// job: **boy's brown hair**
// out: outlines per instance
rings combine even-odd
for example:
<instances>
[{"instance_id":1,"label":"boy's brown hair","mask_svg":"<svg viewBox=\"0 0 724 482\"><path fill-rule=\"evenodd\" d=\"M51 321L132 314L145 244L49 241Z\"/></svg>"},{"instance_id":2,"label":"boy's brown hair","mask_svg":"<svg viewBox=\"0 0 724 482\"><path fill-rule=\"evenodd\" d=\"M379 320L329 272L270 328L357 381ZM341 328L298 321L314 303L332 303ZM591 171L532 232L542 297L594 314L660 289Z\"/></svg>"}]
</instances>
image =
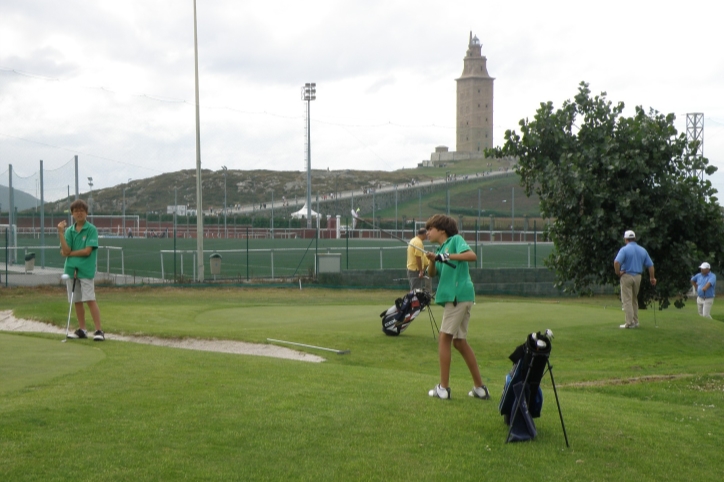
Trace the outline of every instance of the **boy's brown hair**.
<instances>
[{"instance_id":1,"label":"boy's brown hair","mask_svg":"<svg viewBox=\"0 0 724 482\"><path fill-rule=\"evenodd\" d=\"M442 231L446 233L449 238L459 233L456 221L451 217L441 214L436 214L431 217L427 220L425 228L428 230L432 228Z\"/></svg>"},{"instance_id":2,"label":"boy's brown hair","mask_svg":"<svg viewBox=\"0 0 724 482\"><path fill-rule=\"evenodd\" d=\"M88 213L89 209L88 205L86 202L81 199L78 199L71 203L70 208L71 213L76 210L82 210Z\"/></svg>"}]
</instances>

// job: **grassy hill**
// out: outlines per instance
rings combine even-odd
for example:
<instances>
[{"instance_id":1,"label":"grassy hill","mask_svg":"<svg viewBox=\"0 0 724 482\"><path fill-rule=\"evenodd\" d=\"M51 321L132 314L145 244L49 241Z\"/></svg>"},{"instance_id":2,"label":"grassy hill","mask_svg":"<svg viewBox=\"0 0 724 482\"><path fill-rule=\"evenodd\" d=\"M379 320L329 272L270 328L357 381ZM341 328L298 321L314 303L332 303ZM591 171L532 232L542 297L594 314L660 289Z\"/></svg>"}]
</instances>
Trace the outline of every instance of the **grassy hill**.
<instances>
[{"instance_id":1,"label":"grassy hill","mask_svg":"<svg viewBox=\"0 0 724 482\"><path fill-rule=\"evenodd\" d=\"M511 189L515 188L515 216L525 215L538 216L538 198L525 198L516 175L484 177L483 172L511 168L510 161L490 161L462 161L443 167L404 169L393 171L335 170L312 170L312 195L337 193L369 187L403 186L413 181L422 183L452 175L475 177L474 181L451 185L450 200L456 214L477 215L479 194L482 215L511 216ZM227 206L258 204L273 200L280 201L283 195L289 201L306 198L306 172L299 171L237 170L219 171L202 170L203 208L223 209L225 187ZM125 188L126 214L166 213L166 206L173 205L175 191L179 203L194 208L196 203L196 170L182 170L99 190L93 192L93 209L95 213L118 214L122 212L123 189ZM423 203L423 216L446 210L447 196L445 190L422 197L422 203L413 201L398 205L398 215L417 218ZM45 205L46 211L61 212L67 208L68 200ZM394 209L381 212L382 217L395 217ZM88 193L82 193L81 198L88 200Z\"/></svg>"}]
</instances>

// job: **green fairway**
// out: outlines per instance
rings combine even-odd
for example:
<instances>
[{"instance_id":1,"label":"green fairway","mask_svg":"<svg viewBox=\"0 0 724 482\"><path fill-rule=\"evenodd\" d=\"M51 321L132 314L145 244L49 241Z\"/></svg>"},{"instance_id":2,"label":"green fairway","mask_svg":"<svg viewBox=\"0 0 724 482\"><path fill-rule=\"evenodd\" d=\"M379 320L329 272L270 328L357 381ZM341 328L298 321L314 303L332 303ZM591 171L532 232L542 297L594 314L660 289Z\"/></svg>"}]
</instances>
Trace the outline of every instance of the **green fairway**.
<instances>
[{"instance_id":1,"label":"green fairway","mask_svg":"<svg viewBox=\"0 0 724 482\"><path fill-rule=\"evenodd\" d=\"M0 381L0 394L17 390L26 387L39 385L60 377L73 373L90 366L105 358L105 353L99 349L91 349L78 345L59 346L58 340L40 339L0 334Z\"/></svg>"},{"instance_id":2,"label":"green fairway","mask_svg":"<svg viewBox=\"0 0 724 482\"><path fill-rule=\"evenodd\" d=\"M624 315L615 297L549 300L479 297L472 313L469 337L493 399L485 402L468 397L471 378L460 356L454 353L451 376L452 401L431 400L426 393L438 380L437 348L426 312L400 337L383 336L378 315L401 293L390 291L291 289L97 289L106 332L177 338L231 339L264 343L271 338L352 351L347 355L304 349L328 359L319 364L250 356L193 351L114 341L60 343L61 335L0 333L0 480L405 480L697 480L719 480L724 462L724 374L724 307L714 304L714 320L699 318L693 302L682 310L642 311L639 330L620 330ZM551 359L571 447L566 449L549 376L542 383L545 400L536 441L505 445L507 430L497 409L510 361L506 358L528 333L547 328L555 332ZM64 327L68 307L60 288L2 290L0 310L13 309L15 316L42 320ZM432 308L439 325L441 308Z\"/></svg>"}]
</instances>

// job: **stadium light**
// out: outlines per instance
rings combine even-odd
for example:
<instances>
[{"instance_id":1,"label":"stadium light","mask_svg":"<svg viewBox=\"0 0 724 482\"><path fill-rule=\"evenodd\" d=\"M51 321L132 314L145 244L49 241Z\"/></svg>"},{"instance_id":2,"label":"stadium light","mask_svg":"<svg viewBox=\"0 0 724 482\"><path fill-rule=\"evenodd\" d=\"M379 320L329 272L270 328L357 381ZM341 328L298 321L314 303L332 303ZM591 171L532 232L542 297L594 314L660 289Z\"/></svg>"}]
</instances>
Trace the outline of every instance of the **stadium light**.
<instances>
[{"instance_id":1,"label":"stadium light","mask_svg":"<svg viewBox=\"0 0 724 482\"><path fill-rule=\"evenodd\" d=\"M125 195L127 187L127 186L123 188L122 207L122 224L123 236L126 236L126 227L125 220L126 208ZM133 179L129 178L128 183Z\"/></svg>"},{"instance_id":2,"label":"stadium light","mask_svg":"<svg viewBox=\"0 0 724 482\"><path fill-rule=\"evenodd\" d=\"M92 203L93 197L92 189L93 185L93 179L92 177L88 177L88 184L90 189L89 204L89 208L91 219L91 223L92 221L92 217L93 207Z\"/></svg>"},{"instance_id":3,"label":"stadium light","mask_svg":"<svg viewBox=\"0 0 724 482\"><path fill-rule=\"evenodd\" d=\"M227 221L227 181L226 183L227 177L227 166L221 166L223 172L222 174L224 178L224 220L225 234L225 238L228 238Z\"/></svg>"},{"instance_id":4,"label":"stadium light","mask_svg":"<svg viewBox=\"0 0 724 482\"><path fill-rule=\"evenodd\" d=\"M307 227L309 230L312 226L311 221L311 147L310 124L310 102L316 99L316 83L306 83L302 88L302 100L307 101Z\"/></svg>"}]
</instances>

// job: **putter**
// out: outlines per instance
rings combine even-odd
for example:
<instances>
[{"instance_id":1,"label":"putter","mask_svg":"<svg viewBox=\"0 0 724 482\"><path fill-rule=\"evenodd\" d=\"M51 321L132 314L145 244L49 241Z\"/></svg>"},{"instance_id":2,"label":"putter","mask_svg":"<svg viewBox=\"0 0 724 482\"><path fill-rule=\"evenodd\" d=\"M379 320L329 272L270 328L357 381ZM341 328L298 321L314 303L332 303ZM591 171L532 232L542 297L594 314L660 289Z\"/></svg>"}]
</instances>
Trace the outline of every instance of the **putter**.
<instances>
[{"instance_id":1,"label":"putter","mask_svg":"<svg viewBox=\"0 0 724 482\"><path fill-rule=\"evenodd\" d=\"M365 223L369 225L374 229L377 229L381 232L386 234L392 238L396 239L402 242L407 245L412 247L426 254L427 252L419 247L412 244L408 241L378 227L377 227L372 223L364 219L359 217L358 213L357 213L352 209L351 213L354 218ZM449 266L454 269L456 269L456 265L455 265L449 261L443 261L443 263Z\"/></svg>"},{"instance_id":2,"label":"putter","mask_svg":"<svg viewBox=\"0 0 724 482\"><path fill-rule=\"evenodd\" d=\"M63 343L67 342L69 334L69 327L73 304L74 293L77 277L77 269L74 273L73 284L71 295L69 310L66 328L66 335L62 342ZM60 279L67 281L69 279L69 275L63 274Z\"/></svg>"}]
</instances>

